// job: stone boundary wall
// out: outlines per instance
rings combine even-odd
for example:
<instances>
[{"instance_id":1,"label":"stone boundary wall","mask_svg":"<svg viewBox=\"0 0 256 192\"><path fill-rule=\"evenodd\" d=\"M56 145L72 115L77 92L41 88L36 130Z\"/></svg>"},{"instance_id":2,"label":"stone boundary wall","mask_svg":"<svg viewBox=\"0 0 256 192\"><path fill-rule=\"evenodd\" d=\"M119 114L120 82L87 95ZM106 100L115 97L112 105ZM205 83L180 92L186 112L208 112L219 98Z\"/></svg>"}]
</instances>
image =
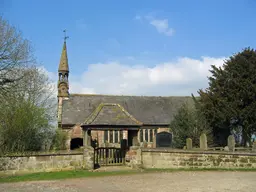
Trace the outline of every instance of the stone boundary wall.
<instances>
[{"instance_id":1,"label":"stone boundary wall","mask_svg":"<svg viewBox=\"0 0 256 192\"><path fill-rule=\"evenodd\" d=\"M47 153L38 154L24 155L0 156L0 175L9 174L15 174L33 172L53 171L64 170L70 170L74 169L83 168L84 166L84 157L83 152L66 152L57 153L59 152L55 153L51 153L47 154Z\"/></svg>"},{"instance_id":2,"label":"stone boundary wall","mask_svg":"<svg viewBox=\"0 0 256 192\"><path fill-rule=\"evenodd\" d=\"M131 163L133 164L140 163L142 168L163 168L161 169L170 168L231 168L229 169L236 168L256 168L256 153L229 152L204 151L189 151L169 149L146 149L144 148L137 152L133 159ZM140 155L138 154L140 151Z\"/></svg>"}]
</instances>

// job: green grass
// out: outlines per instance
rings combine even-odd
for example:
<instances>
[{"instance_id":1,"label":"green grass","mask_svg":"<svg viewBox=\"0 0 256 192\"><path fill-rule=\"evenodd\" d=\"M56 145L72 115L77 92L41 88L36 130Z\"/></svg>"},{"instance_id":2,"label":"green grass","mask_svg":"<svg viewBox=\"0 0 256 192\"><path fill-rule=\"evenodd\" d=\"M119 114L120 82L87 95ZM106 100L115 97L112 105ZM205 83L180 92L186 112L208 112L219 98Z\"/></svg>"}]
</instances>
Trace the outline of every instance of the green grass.
<instances>
[{"instance_id":1,"label":"green grass","mask_svg":"<svg viewBox=\"0 0 256 192\"><path fill-rule=\"evenodd\" d=\"M145 173L167 172L189 171L256 171L256 168L233 169L213 168L192 168L184 169L186 168L172 169L159 169L151 168L153 169L135 170L128 170L116 171L96 172L92 172L84 170L75 170L65 171L47 172L33 173L21 175L8 176L4 176L0 177L0 183L13 182L31 181L46 180L52 180L67 179L76 178L97 177L105 176L124 175L132 174Z\"/></svg>"},{"instance_id":2,"label":"green grass","mask_svg":"<svg viewBox=\"0 0 256 192\"><path fill-rule=\"evenodd\" d=\"M71 170L69 171L65 171L47 172L43 172L26 174L22 175L2 176L0 178L0 183L11 182L31 181L44 180L54 180L65 179L74 178L91 177L110 176L128 174L132 174L140 172L138 171L123 171L103 172L92 172L84 170Z\"/></svg>"}]
</instances>

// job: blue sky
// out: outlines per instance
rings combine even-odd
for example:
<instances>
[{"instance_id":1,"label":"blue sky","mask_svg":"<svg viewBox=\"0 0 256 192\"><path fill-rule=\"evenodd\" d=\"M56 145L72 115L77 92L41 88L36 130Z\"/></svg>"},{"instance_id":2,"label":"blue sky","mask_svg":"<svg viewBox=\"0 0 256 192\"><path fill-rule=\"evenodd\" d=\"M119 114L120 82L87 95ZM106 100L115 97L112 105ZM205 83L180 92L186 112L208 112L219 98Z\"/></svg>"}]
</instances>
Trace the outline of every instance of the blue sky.
<instances>
[{"instance_id":1,"label":"blue sky","mask_svg":"<svg viewBox=\"0 0 256 192\"><path fill-rule=\"evenodd\" d=\"M256 49L256 25L255 21L256 15L256 1L252 0L138 0L123 1L119 0L78 0L74 1L62 0L46 0L42 1L22 0L0 0L1 5L0 12L2 16L22 31L25 37L29 39L34 47L36 56L41 65L50 73L56 73L60 57L63 40L63 29L67 29L68 37L68 52L71 74L71 79L73 83L73 91L102 93L160 95L187 95L207 86L207 79L208 71L211 64L221 65L222 59L249 46ZM126 71L129 77L133 77L134 81L127 79ZM194 69L196 74L191 74Z\"/></svg>"}]
</instances>

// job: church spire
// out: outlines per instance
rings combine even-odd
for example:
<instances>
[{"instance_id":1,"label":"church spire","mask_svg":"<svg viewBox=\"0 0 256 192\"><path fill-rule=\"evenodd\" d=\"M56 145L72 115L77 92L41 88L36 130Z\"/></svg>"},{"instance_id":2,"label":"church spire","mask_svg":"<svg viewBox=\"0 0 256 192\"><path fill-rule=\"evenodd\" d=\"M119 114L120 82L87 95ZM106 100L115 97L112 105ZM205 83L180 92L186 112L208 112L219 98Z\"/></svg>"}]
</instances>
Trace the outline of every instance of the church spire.
<instances>
[{"instance_id":1,"label":"church spire","mask_svg":"<svg viewBox=\"0 0 256 192\"><path fill-rule=\"evenodd\" d=\"M68 61L67 52L66 40L68 37L66 35L66 30L64 30L64 42L62 50L62 52L60 60L58 72L59 76L58 85L58 97L68 97L69 95L69 85L68 81L69 71Z\"/></svg>"},{"instance_id":2,"label":"church spire","mask_svg":"<svg viewBox=\"0 0 256 192\"><path fill-rule=\"evenodd\" d=\"M61 58L60 60L59 67L58 71L61 72L69 72L68 60L67 53L66 39L69 38L66 35L66 30L64 30L64 42L62 50Z\"/></svg>"}]
</instances>

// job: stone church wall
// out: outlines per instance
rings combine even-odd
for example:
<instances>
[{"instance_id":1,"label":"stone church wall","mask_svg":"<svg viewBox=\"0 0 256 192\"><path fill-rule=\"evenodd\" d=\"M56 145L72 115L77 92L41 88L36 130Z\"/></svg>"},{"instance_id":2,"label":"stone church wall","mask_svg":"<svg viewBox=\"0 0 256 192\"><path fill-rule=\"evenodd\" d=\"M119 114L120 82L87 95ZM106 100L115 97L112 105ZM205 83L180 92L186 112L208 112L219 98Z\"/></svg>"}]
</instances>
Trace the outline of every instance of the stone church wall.
<instances>
[{"instance_id":1,"label":"stone church wall","mask_svg":"<svg viewBox=\"0 0 256 192\"><path fill-rule=\"evenodd\" d=\"M0 157L0 175L7 174L23 173L32 172L54 171L65 170L69 170L82 168L84 165L83 153L81 152L77 152L73 153L61 152L63 153L55 154L42 154L22 156L18 156Z\"/></svg>"},{"instance_id":2,"label":"stone church wall","mask_svg":"<svg viewBox=\"0 0 256 192\"><path fill-rule=\"evenodd\" d=\"M195 151L191 151L168 149L149 149L144 148L136 150L132 150L130 157L129 165L132 167L153 168L165 169L188 168L225 168L229 169L244 168L256 168L256 153L247 153L231 152Z\"/></svg>"}]
</instances>

